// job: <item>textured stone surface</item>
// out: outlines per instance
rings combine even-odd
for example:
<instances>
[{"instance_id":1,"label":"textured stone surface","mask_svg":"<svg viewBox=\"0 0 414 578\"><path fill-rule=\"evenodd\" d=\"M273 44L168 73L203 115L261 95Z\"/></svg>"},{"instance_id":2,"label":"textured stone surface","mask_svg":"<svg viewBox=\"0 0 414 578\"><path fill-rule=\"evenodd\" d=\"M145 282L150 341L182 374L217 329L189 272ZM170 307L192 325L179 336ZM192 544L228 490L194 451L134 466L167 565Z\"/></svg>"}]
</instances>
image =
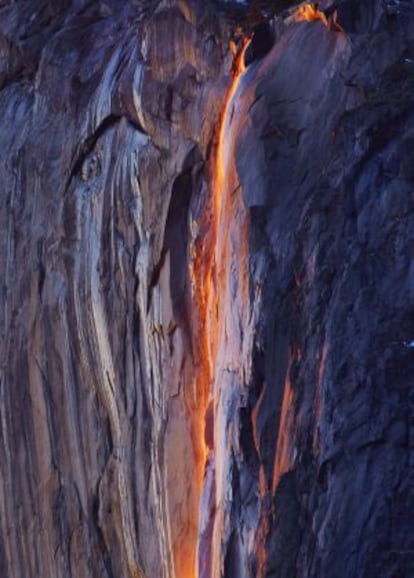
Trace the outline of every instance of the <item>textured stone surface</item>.
<instances>
[{"instance_id":1,"label":"textured stone surface","mask_svg":"<svg viewBox=\"0 0 414 578\"><path fill-rule=\"evenodd\" d=\"M6 578L138 578L294 578L411 578L414 574L413 315L414 103L414 7L411 1L321 1L329 22L271 22L247 54L248 66L223 119L225 96L231 84L227 26L215 5L201 1L126 2L0 2L0 276L2 283L0 318L0 571Z\"/></svg>"}]
</instances>

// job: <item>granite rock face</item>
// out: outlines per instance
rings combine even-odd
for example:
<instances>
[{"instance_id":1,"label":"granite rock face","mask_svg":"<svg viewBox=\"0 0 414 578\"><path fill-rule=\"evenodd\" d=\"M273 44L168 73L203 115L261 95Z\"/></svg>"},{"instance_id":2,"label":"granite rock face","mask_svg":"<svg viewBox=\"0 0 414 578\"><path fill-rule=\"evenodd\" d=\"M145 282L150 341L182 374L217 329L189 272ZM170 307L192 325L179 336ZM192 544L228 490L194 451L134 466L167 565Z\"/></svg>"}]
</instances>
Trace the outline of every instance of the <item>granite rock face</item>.
<instances>
[{"instance_id":1,"label":"granite rock face","mask_svg":"<svg viewBox=\"0 0 414 578\"><path fill-rule=\"evenodd\" d=\"M279 18L262 26L239 67L232 63L226 10L200 0L39 2L0 2L0 265L1 269L0 414L0 571L6 578L373 578L411 578L414 574L414 308L414 3L375 0L320 2L327 19L304 22Z\"/></svg>"}]
</instances>

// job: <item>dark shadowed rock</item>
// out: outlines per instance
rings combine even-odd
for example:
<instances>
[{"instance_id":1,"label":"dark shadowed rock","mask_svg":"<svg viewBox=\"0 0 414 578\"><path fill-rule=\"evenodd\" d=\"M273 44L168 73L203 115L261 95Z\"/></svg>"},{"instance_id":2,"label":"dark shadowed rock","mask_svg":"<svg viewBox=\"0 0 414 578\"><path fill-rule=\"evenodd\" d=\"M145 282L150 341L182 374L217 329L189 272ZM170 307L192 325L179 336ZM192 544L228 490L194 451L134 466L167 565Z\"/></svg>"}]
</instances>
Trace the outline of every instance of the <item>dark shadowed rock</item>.
<instances>
[{"instance_id":1,"label":"dark shadowed rock","mask_svg":"<svg viewBox=\"0 0 414 578\"><path fill-rule=\"evenodd\" d=\"M253 61L261 58L270 51L275 41L275 36L271 24L267 22L262 22L256 26L252 32L252 40L246 53L245 60L246 65L250 65Z\"/></svg>"}]
</instances>

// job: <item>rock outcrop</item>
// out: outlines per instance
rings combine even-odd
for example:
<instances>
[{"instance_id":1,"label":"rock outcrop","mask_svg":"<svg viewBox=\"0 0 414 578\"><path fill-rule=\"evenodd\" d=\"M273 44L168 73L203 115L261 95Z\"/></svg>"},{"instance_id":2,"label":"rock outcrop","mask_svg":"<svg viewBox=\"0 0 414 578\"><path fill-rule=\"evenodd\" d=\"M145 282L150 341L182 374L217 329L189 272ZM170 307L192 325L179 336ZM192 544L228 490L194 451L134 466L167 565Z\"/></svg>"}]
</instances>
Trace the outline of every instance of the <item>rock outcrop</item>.
<instances>
[{"instance_id":1,"label":"rock outcrop","mask_svg":"<svg viewBox=\"0 0 414 578\"><path fill-rule=\"evenodd\" d=\"M319 2L320 17L298 18L289 13L257 27L250 48L233 32L223 9L201 0L39 2L0 2L1 341L0 352L0 571L6 578L373 578L409 578L414 575L413 297L414 123L414 3L377 0Z\"/></svg>"}]
</instances>

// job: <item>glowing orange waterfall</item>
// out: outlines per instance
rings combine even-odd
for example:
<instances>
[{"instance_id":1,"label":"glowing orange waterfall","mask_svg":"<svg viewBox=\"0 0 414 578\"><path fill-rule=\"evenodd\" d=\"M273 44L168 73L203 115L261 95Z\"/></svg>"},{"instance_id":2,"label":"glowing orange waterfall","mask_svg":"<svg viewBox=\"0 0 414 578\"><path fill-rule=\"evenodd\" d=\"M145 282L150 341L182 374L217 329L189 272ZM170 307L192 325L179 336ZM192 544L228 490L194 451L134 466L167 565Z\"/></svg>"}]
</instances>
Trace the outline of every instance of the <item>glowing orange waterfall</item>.
<instances>
[{"instance_id":1,"label":"glowing orange waterfall","mask_svg":"<svg viewBox=\"0 0 414 578\"><path fill-rule=\"evenodd\" d=\"M231 117L234 98L242 75L245 70L244 57L250 40L244 39L239 50L235 51L231 73L232 81L226 95L218 129L217 147L213 162L211 179L212 185L211 204L200 224L200 229L204 232L192 247L192 264L190 273L192 278L193 296L198 314L198 330L196 336L197 369L193 402L190 407L193 422L192 433L195 452L196 469L195 474L199 490L200 502L203 496L208 503L214 502L214 496L205 496L205 492L215 492L210 488L215 488L213 467L214 455L211 437L212 423L206 426L207 413L213 415L213 390L219 330L218 312L220 287L219 274L219 266L222 250L219 237L219 223L223 220L224 203L227 187L226 131ZM209 570L203 569L201 578L210 577L212 571L215 576L213 566L208 560ZM207 549L211 550L212 534L204 541ZM208 558L213 555L210 550L198 555ZM196 568L193 573L181 578L191 578L199 575ZM206 427L210 432L206 432Z\"/></svg>"},{"instance_id":2,"label":"glowing orange waterfall","mask_svg":"<svg viewBox=\"0 0 414 578\"><path fill-rule=\"evenodd\" d=\"M205 578L219 578L222 574L221 544L224 527L224 516L222 502L226 489L222 485L225 466L223 453L224 433L221 428L221 421L219 407L223 384L220 370L223 359L219 359L226 349L226 338L227 326L232 309L237 306L231 300L229 287L230 271L235 264L237 268L238 293L244 304L248 302L248 289L246 283L246 273L243 269L248 243L248 218L242 218L237 229L237 257L235 263L231 245L232 224L242 204L240 195L231 195L238 182L234 161L234 152L233 148L237 126L235 126L238 104L236 96L242 76L246 69L244 61L246 51L250 43L250 39L244 38L239 51L234 51L234 59L232 69L233 81L226 95L219 130L213 177L213 229L212 274L208 279L207 296L207 321L206 325L209 348L209 362L212 380L211 391L215 417L214 421L215 443L214 454L215 496L215 513L211 536L211 565L210 574Z\"/></svg>"},{"instance_id":3,"label":"glowing orange waterfall","mask_svg":"<svg viewBox=\"0 0 414 578\"><path fill-rule=\"evenodd\" d=\"M226 193L226 170L227 166L226 151L226 139L228 123L233 114L233 100L239 86L241 77L246 69L244 61L246 51L250 43L250 39L246 38L242 41L241 49L235 54L232 70L233 80L225 98L222 116L220 121L213 179L213 185L214 203L212 219L213 239L213 247L211 275L206 278L207 312L207 331L209 350L208 349L210 376L214 377L214 367L217 350L218 326L218 282L220 254L223 248L220 243L218 232L219 223L223 220L224 205L223 201Z\"/></svg>"},{"instance_id":4,"label":"glowing orange waterfall","mask_svg":"<svg viewBox=\"0 0 414 578\"><path fill-rule=\"evenodd\" d=\"M242 47L235 55L232 70L233 80L225 99L223 111L220 123L216 156L216 161L214 179L214 190L216 225L220 217L221 206L224 192L225 177L226 169L225 151L226 129L227 122L230 115L233 99L238 88L242 74L245 72L246 68L244 61L246 51L250 43L250 39L246 38L242 42Z\"/></svg>"}]
</instances>

